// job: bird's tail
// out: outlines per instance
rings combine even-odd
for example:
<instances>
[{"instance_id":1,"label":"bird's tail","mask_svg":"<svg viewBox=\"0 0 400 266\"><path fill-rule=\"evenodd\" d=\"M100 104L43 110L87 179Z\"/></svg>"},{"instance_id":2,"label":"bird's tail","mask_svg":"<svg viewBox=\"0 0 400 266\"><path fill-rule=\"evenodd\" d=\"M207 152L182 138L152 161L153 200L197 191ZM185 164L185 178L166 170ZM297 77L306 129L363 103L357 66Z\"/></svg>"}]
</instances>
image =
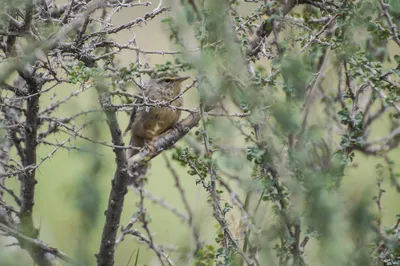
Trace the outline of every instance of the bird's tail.
<instances>
[{"instance_id":1,"label":"bird's tail","mask_svg":"<svg viewBox=\"0 0 400 266\"><path fill-rule=\"evenodd\" d=\"M139 187L140 185L144 180L145 176L147 173L150 167L150 162L145 162L147 163L143 163L136 165L129 164L128 168L128 172L130 177L128 182L128 186L130 186ZM140 150L140 148L143 148L145 144L144 140L136 137L134 135L132 136L131 137L130 144L133 148L128 150L127 153L127 158L128 160L138 153Z\"/></svg>"},{"instance_id":2,"label":"bird's tail","mask_svg":"<svg viewBox=\"0 0 400 266\"><path fill-rule=\"evenodd\" d=\"M128 186L139 187L140 187L145 178L146 175L151 166L150 162L135 166L137 167L132 166L130 167L129 172L130 177L128 182Z\"/></svg>"}]
</instances>

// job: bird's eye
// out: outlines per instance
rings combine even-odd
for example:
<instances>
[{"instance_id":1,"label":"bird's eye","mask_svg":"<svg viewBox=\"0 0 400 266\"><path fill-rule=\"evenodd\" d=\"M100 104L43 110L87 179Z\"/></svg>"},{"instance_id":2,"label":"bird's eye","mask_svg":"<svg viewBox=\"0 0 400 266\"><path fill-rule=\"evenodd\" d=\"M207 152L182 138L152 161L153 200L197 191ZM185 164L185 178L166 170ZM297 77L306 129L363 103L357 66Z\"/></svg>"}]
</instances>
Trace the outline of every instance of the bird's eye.
<instances>
[{"instance_id":1,"label":"bird's eye","mask_svg":"<svg viewBox=\"0 0 400 266\"><path fill-rule=\"evenodd\" d=\"M172 79L167 78L166 77L165 82L169 83L172 82Z\"/></svg>"}]
</instances>

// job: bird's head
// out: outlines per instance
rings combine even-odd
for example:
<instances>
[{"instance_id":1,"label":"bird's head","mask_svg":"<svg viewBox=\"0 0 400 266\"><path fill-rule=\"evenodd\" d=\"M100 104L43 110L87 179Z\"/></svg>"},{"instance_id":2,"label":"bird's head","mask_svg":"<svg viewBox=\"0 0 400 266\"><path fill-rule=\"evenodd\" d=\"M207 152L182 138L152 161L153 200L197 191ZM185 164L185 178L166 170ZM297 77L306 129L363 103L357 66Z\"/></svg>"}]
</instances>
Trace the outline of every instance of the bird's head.
<instances>
[{"instance_id":1,"label":"bird's head","mask_svg":"<svg viewBox=\"0 0 400 266\"><path fill-rule=\"evenodd\" d=\"M154 77L153 80L162 88L166 91L173 91L175 95L176 94L180 94L179 93L181 89L181 83L185 80L189 79L191 77L185 76L182 77L175 74L168 73L166 74L160 74Z\"/></svg>"}]
</instances>

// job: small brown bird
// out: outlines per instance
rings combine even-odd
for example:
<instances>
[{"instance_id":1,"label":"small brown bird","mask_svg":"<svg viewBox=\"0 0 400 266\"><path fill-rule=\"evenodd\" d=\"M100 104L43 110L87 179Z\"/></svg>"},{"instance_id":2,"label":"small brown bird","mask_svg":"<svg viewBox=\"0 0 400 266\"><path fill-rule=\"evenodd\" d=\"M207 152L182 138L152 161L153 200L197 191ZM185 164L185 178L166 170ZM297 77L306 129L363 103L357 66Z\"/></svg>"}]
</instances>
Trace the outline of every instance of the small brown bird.
<instances>
[{"instance_id":1,"label":"small brown bird","mask_svg":"<svg viewBox=\"0 0 400 266\"><path fill-rule=\"evenodd\" d=\"M160 73L146 83L143 88L145 97L136 99L135 104L140 105L135 107L132 111L129 124L125 132L131 131L130 147L134 147L127 151L127 157L128 159L138 153L140 149L151 143L155 138L174 126L178 121L181 111L173 108L172 106L180 107L183 103L183 99L181 97L174 99L180 94L181 88L181 83L190 77L180 77L174 74L168 73ZM128 185L139 186L139 180L144 177L149 167L149 163L138 166L132 174L132 177L129 181ZM154 101L165 102L170 102L170 106L166 107L150 106L139 106L144 103L155 104L157 103Z\"/></svg>"}]
</instances>

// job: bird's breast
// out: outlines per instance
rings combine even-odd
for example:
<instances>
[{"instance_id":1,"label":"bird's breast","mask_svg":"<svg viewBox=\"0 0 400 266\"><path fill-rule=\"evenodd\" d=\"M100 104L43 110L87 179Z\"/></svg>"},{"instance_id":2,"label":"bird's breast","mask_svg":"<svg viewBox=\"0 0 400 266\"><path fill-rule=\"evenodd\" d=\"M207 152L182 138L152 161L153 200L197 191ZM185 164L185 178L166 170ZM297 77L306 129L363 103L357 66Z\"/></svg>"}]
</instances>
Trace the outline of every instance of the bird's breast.
<instances>
[{"instance_id":1,"label":"bird's breast","mask_svg":"<svg viewBox=\"0 0 400 266\"><path fill-rule=\"evenodd\" d=\"M137 117L132 128L134 134L143 138L150 139L155 136L159 135L171 127L176 123L180 116L180 110L177 110L170 107L153 107L147 108L143 107L138 109Z\"/></svg>"}]
</instances>

